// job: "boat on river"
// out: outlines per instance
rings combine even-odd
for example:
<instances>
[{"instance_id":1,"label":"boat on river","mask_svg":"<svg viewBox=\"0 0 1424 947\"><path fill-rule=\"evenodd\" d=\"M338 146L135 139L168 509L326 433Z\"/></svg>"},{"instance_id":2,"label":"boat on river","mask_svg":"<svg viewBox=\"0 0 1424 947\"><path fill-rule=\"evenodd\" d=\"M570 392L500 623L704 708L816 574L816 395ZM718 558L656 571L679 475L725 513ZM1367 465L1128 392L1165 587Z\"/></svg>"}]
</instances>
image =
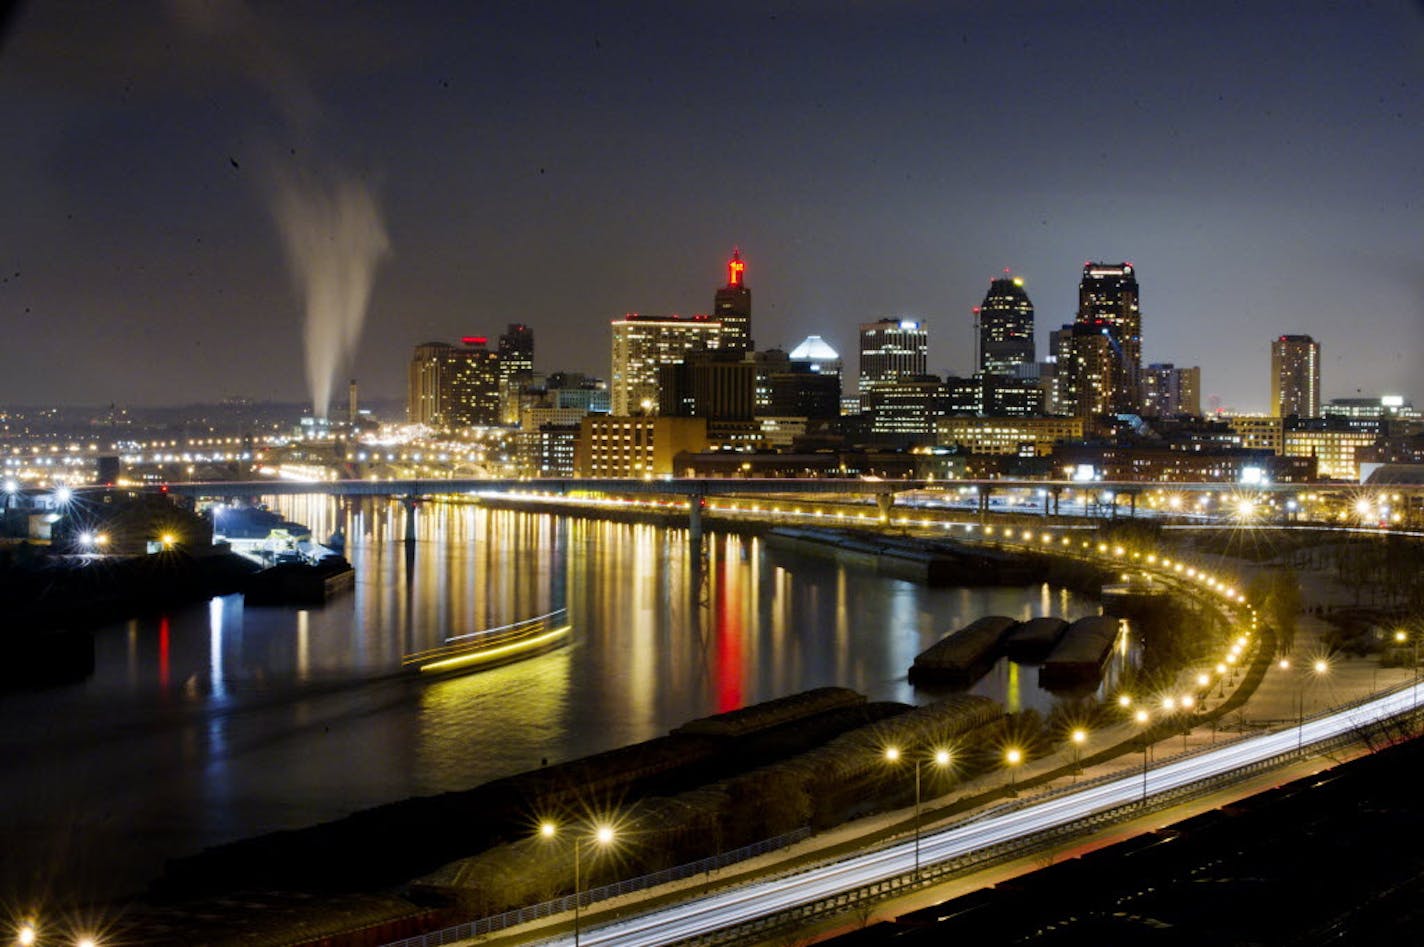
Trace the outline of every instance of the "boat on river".
<instances>
[{"instance_id":1,"label":"boat on river","mask_svg":"<svg viewBox=\"0 0 1424 947\"><path fill-rule=\"evenodd\" d=\"M442 646L405 655L402 659L403 668L423 676L436 676L478 671L540 655L563 645L568 640L571 630L566 609L559 609L549 613L506 625L465 634L447 637Z\"/></svg>"}]
</instances>

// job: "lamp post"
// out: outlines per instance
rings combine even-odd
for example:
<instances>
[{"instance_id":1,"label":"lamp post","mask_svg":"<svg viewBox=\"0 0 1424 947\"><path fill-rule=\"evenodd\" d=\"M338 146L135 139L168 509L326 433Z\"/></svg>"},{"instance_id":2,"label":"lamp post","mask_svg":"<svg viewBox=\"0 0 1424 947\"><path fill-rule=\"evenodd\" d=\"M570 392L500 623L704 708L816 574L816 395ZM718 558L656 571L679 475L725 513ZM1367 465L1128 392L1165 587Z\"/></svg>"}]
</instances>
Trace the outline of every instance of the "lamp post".
<instances>
[{"instance_id":1,"label":"lamp post","mask_svg":"<svg viewBox=\"0 0 1424 947\"><path fill-rule=\"evenodd\" d=\"M1298 680L1298 754L1303 752L1303 700L1304 690L1307 680L1303 673ZM1310 669L1317 679L1329 671L1329 665L1326 660L1317 657L1312 663Z\"/></svg>"},{"instance_id":2,"label":"lamp post","mask_svg":"<svg viewBox=\"0 0 1424 947\"><path fill-rule=\"evenodd\" d=\"M1005 753L1005 759L1007 764L1009 775L1009 796L1015 795L1014 768L1022 762L1023 758L1023 753L1018 747L1009 747Z\"/></svg>"},{"instance_id":3,"label":"lamp post","mask_svg":"<svg viewBox=\"0 0 1424 947\"><path fill-rule=\"evenodd\" d=\"M580 905L582 884L581 879L581 838L575 833L573 841L574 895L574 943L576 947L580 940ZM596 827L591 839L600 847L606 847L613 841L615 834L611 826L604 824ZM539 834L546 839L552 839L558 834L558 828L554 823L545 821L539 825Z\"/></svg>"},{"instance_id":4,"label":"lamp post","mask_svg":"<svg viewBox=\"0 0 1424 947\"><path fill-rule=\"evenodd\" d=\"M1148 764L1148 756L1149 744L1144 730L1141 736L1142 743L1143 763L1142 802L1145 807L1147 796ZM1134 721L1140 726L1145 727L1151 719L1147 709L1139 708L1134 715Z\"/></svg>"},{"instance_id":5,"label":"lamp post","mask_svg":"<svg viewBox=\"0 0 1424 947\"><path fill-rule=\"evenodd\" d=\"M1079 727L1073 729L1070 734L1070 738L1072 743L1074 754L1074 769L1072 779L1074 783L1081 770L1081 749L1087 738L1087 731L1083 728Z\"/></svg>"},{"instance_id":6,"label":"lamp post","mask_svg":"<svg viewBox=\"0 0 1424 947\"><path fill-rule=\"evenodd\" d=\"M917 757L913 762L915 797L914 822L914 873L917 880L920 876L920 839L921 817L921 768L924 761ZM936 749L929 759L941 768L947 767L951 761L951 753L945 749ZM902 753L898 747L892 746L886 748L884 755L887 762L894 764L900 760Z\"/></svg>"},{"instance_id":7,"label":"lamp post","mask_svg":"<svg viewBox=\"0 0 1424 947\"><path fill-rule=\"evenodd\" d=\"M1409 633L1401 629L1396 631L1394 636L1396 643L1411 642L1411 647L1413 680L1411 698L1411 705L1417 707L1418 699L1417 695L1419 678L1418 669L1418 635Z\"/></svg>"}]
</instances>

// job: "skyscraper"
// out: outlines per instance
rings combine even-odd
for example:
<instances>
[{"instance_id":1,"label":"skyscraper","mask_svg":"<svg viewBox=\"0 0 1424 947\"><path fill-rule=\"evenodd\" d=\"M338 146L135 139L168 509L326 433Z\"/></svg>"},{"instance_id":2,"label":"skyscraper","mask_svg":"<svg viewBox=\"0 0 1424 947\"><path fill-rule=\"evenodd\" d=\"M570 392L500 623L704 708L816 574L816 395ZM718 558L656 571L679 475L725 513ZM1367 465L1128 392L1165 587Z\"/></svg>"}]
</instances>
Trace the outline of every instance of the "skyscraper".
<instances>
[{"instance_id":1,"label":"skyscraper","mask_svg":"<svg viewBox=\"0 0 1424 947\"><path fill-rule=\"evenodd\" d=\"M441 342L429 342L416 346L409 368L407 417L410 422L446 429L497 425L501 421L499 370L499 356L486 348L486 337L466 336L459 347Z\"/></svg>"},{"instance_id":2,"label":"skyscraper","mask_svg":"<svg viewBox=\"0 0 1424 947\"><path fill-rule=\"evenodd\" d=\"M978 371L986 375L1015 375L1021 365L1035 362L1034 323L1034 308L1023 287L1023 279L1006 275L993 280L981 306L974 310L977 319L979 348Z\"/></svg>"},{"instance_id":3,"label":"skyscraper","mask_svg":"<svg viewBox=\"0 0 1424 947\"><path fill-rule=\"evenodd\" d=\"M720 349L723 329L721 323L708 317L648 316L630 314L612 323L611 406L613 416L627 416L635 412L655 415L659 404L659 366L683 362L689 352Z\"/></svg>"},{"instance_id":4,"label":"skyscraper","mask_svg":"<svg viewBox=\"0 0 1424 947\"><path fill-rule=\"evenodd\" d=\"M713 317L722 324L722 348L746 352L754 347L750 332L751 310L751 293L744 281L745 264L738 249L734 249L732 256L728 262L728 283L715 293Z\"/></svg>"},{"instance_id":5,"label":"skyscraper","mask_svg":"<svg viewBox=\"0 0 1424 947\"><path fill-rule=\"evenodd\" d=\"M1090 262L1085 264L1079 292L1079 306L1074 327L1097 332L1107 338L1112 370L1099 373L1099 383L1111 384L1110 390L1085 396L1081 378L1076 383L1079 404L1076 413L1080 416L1101 412L1084 412L1084 405L1104 405L1107 413L1135 413L1140 409L1141 323L1138 286L1132 264L1124 263L1114 265ZM1096 356L1085 352L1084 360L1095 360Z\"/></svg>"},{"instance_id":6,"label":"skyscraper","mask_svg":"<svg viewBox=\"0 0 1424 947\"><path fill-rule=\"evenodd\" d=\"M1320 417L1320 345L1308 335L1282 335L1271 343L1271 411L1278 417L1296 416L1303 418Z\"/></svg>"},{"instance_id":7,"label":"skyscraper","mask_svg":"<svg viewBox=\"0 0 1424 947\"><path fill-rule=\"evenodd\" d=\"M1170 363L1154 363L1144 369L1141 376L1142 415L1151 417L1197 416L1201 415L1200 404L1200 367L1179 368Z\"/></svg>"},{"instance_id":8,"label":"skyscraper","mask_svg":"<svg viewBox=\"0 0 1424 947\"><path fill-rule=\"evenodd\" d=\"M506 333L498 338L499 372L499 381L502 405L502 422L507 425L519 424L519 394L532 381L534 357L534 335L532 329L524 324L508 324Z\"/></svg>"},{"instance_id":9,"label":"skyscraper","mask_svg":"<svg viewBox=\"0 0 1424 947\"><path fill-rule=\"evenodd\" d=\"M863 393L877 385L927 373L927 330L922 322L914 320L883 319L876 322L860 324L859 388Z\"/></svg>"}]
</instances>

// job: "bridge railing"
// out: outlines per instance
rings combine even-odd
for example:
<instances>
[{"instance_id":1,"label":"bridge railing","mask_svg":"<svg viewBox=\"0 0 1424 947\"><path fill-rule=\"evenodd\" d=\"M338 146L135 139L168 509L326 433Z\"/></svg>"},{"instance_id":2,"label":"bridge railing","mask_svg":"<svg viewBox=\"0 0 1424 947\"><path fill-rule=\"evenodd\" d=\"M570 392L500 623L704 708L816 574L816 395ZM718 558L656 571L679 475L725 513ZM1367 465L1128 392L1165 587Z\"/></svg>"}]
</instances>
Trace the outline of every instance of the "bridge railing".
<instances>
[{"instance_id":1,"label":"bridge railing","mask_svg":"<svg viewBox=\"0 0 1424 947\"><path fill-rule=\"evenodd\" d=\"M581 909L600 901L675 881L683 880L770 852L786 848L810 836L810 829L804 827L795 831L720 854L653 873L589 889L578 894L578 903ZM477 920L388 943L381 947L433 947L457 942L574 910L575 895L568 895Z\"/></svg>"}]
</instances>

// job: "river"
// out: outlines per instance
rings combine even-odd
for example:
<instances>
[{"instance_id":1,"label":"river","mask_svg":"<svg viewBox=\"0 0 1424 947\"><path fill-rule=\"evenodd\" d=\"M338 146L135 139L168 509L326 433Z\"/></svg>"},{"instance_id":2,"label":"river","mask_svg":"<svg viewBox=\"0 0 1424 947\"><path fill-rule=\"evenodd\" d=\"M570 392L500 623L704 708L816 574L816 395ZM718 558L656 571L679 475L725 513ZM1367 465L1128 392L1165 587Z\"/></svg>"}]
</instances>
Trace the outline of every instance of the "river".
<instances>
[{"instance_id":1,"label":"river","mask_svg":"<svg viewBox=\"0 0 1424 947\"><path fill-rule=\"evenodd\" d=\"M457 505L422 505L417 544L406 547L399 504L368 502L343 514L331 499L291 497L274 505L324 538L342 520L357 578L355 589L322 609L246 608L240 595L136 619L97 631L95 674L85 683L0 697L0 833L5 841L0 894L8 904L43 890L64 900L127 896L161 873L164 859L263 832L304 826L405 797L462 789L508 774L661 735L688 719L824 685L850 686L874 699L917 702L905 674L915 655L945 633L985 614L1079 616L1097 612L1096 602L1053 587L935 589L771 547L753 537L709 533L701 557L691 554L685 531ZM568 647L516 664L434 683L399 674L401 654L441 644L445 636L512 622L566 607L574 630ZM1015 708L1049 709L1054 698L1036 687L1036 672L1003 661L973 688Z\"/></svg>"}]
</instances>

